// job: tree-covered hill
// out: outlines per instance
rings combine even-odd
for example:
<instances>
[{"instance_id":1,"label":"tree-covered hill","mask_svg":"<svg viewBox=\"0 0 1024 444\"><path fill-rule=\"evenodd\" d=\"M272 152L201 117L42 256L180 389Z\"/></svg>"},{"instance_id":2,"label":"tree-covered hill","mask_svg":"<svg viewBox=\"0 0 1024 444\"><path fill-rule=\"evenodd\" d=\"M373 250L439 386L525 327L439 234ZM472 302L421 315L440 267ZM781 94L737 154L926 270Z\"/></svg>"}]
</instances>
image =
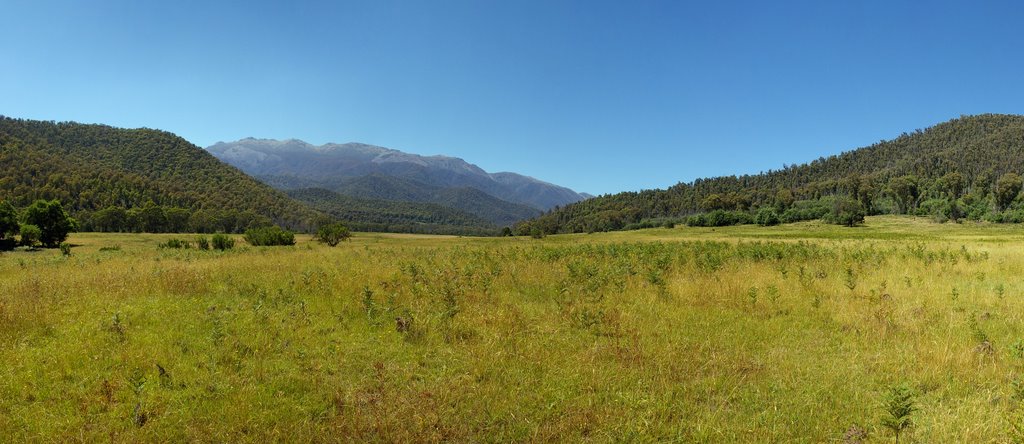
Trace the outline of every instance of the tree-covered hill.
<instances>
[{"instance_id":1,"label":"tree-covered hill","mask_svg":"<svg viewBox=\"0 0 1024 444\"><path fill-rule=\"evenodd\" d=\"M342 221L351 228L358 231L402 232L417 233L476 235L494 235L499 233L499 228L488 221L468 213L436 204L356 198L320 188L307 188L287 191L288 195Z\"/></svg>"},{"instance_id":2,"label":"tree-covered hill","mask_svg":"<svg viewBox=\"0 0 1024 444\"><path fill-rule=\"evenodd\" d=\"M221 162L208 152L169 132L149 129L123 129L102 125L16 119L0 116L0 198L22 207L37 199L59 199L89 229L100 229L93 221L96 214L117 218L115 230L138 229L142 225L146 231L209 230L237 231L253 224L274 223L295 229L307 229L323 215L276 190ZM128 217L139 219L134 226L124 219Z\"/></svg>"},{"instance_id":3,"label":"tree-covered hill","mask_svg":"<svg viewBox=\"0 0 1024 444\"><path fill-rule=\"evenodd\" d=\"M842 198L855 199L868 214L894 213L931 215L954 219L964 217L1002 221L1024 219L1024 209L1019 201L1020 173L1024 173L1024 116L986 114L959 118L866 147L806 163L759 174L701 179L664 189L606 195L564 206L518 226L518 232L539 231L549 233L618 230L653 220L680 218L704 212L725 211L752 213L759 208L770 208L780 213L808 207L810 202Z\"/></svg>"},{"instance_id":4,"label":"tree-covered hill","mask_svg":"<svg viewBox=\"0 0 1024 444\"><path fill-rule=\"evenodd\" d=\"M329 189L341 194L364 199L381 199L393 201L431 203L471 214L500 226L509 226L519 221L539 216L542 212L532 207L501 200L475 188L467 187L439 187L408 179L378 174L372 174L347 180Z\"/></svg>"}]
</instances>

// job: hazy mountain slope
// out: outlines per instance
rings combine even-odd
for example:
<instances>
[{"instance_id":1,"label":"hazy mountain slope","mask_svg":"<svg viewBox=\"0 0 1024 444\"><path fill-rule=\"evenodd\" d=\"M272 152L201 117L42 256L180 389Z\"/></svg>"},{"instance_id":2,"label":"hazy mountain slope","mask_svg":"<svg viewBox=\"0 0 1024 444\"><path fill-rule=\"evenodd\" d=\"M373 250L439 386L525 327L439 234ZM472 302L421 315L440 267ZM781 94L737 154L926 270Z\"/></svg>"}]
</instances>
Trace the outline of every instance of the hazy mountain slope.
<instances>
[{"instance_id":1,"label":"hazy mountain slope","mask_svg":"<svg viewBox=\"0 0 1024 444\"><path fill-rule=\"evenodd\" d=\"M787 200L814 199L827 195L842 194L853 196L867 204L869 212L879 202L892 198L891 180L907 176L913 185L912 205L929 198L954 193L953 200L968 195L975 200L989 196L997 178L1008 172L1024 173L1024 116L987 114L962 117L869 146L799 165L788 166L780 170L751 175L717 177L679 184L664 190L649 190L602 196L569 205L527 223L548 232L577 232L620 229L628 224L652 218L675 217L712 209L746 210L766 205L783 205ZM947 183L955 176L963 186L954 192Z\"/></svg>"},{"instance_id":2,"label":"hazy mountain slope","mask_svg":"<svg viewBox=\"0 0 1024 444\"><path fill-rule=\"evenodd\" d=\"M368 231L458 234L471 235L496 235L499 229L488 221L470 214L436 204L392 201L377 199L364 199L343 195L329 190L317 188L287 190L288 195L334 217L339 219L355 230Z\"/></svg>"},{"instance_id":3,"label":"hazy mountain slope","mask_svg":"<svg viewBox=\"0 0 1024 444\"><path fill-rule=\"evenodd\" d=\"M0 117L0 199L7 199L21 207L38 198L58 198L74 213L83 213L111 206L127 208L141 207L150 202L163 206L197 210L250 212L267 217L272 221L293 228L308 228L319 213L217 159L206 151L171 133L149 129L122 129L101 125L25 120Z\"/></svg>"},{"instance_id":4,"label":"hazy mountain slope","mask_svg":"<svg viewBox=\"0 0 1024 444\"><path fill-rule=\"evenodd\" d=\"M525 205L508 202L497 198L471 187L437 187L412 180L378 174L371 174L352 179L330 188L339 193L355 197L381 199L400 201L432 203L463 211L489 221L500 226L507 226L519 221L540 215L541 211Z\"/></svg>"},{"instance_id":5,"label":"hazy mountain slope","mask_svg":"<svg viewBox=\"0 0 1024 444\"><path fill-rule=\"evenodd\" d=\"M229 143L221 142L207 148L214 155L252 175L260 177L285 177L311 184L330 187L339 183L343 180L373 174L402 178L441 188L472 187L502 200L526 205L543 210L581 200L586 197L566 188L514 173L488 173L480 168L461 159L444 156L421 156L381 147L356 143L313 145L294 139L284 141L248 138Z\"/></svg>"}]
</instances>

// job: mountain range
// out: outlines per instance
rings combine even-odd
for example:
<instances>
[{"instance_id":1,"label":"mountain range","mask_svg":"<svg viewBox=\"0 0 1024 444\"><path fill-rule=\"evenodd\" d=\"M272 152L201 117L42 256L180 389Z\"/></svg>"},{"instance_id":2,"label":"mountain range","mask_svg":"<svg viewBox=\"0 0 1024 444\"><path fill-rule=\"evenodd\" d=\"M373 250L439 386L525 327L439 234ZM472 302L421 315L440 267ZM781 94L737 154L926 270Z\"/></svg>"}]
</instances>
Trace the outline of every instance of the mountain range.
<instances>
[{"instance_id":1,"label":"mountain range","mask_svg":"<svg viewBox=\"0 0 1024 444\"><path fill-rule=\"evenodd\" d=\"M422 156L382 147L358 143L314 145L296 139L280 140L246 138L233 142L221 142L207 148L216 157L265 182L281 189L320 187L355 197L435 203L462 209L477 207L501 209L502 216L486 218L496 222L533 216L550 209L583 200L591 196L533 178L510 172L490 173L461 159L447 156ZM457 192L452 189L474 189L498 200L520 205L516 207L485 200L481 194L464 191ZM540 211L527 211L526 206Z\"/></svg>"},{"instance_id":2,"label":"mountain range","mask_svg":"<svg viewBox=\"0 0 1024 444\"><path fill-rule=\"evenodd\" d=\"M620 193L580 200L588 196L514 173L488 173L460 159L441 156L424 157L367 145L351 144L314 147L299 141L272 141L249 139L204 150L169 132L151 129L123 129L102 125L17 119L0 116L0 198L23 208L36 199L59 199L81 222L84 230L121 231L236 231L270 223L305 231L328 219L342 220L357 230L489 235L514 222L516 233L563 233L629 229L711 212L755 213L769 208L796 221L837 199L851 200L869 214L916 214L956 220L961 218L999 222L1024 222L1021 174L1024 170L1024 115L987 114L965 116L858 149L757 174L699 179L663 189ZM242 172L251 170L283 192ZM242 167L242 171L223 162L212 154ZM542 214L541 206L556 205Z\"/></svg>"},{"instance_id":3,"label":"mountain range","mask_svg":"<svg viewBox=\"0 0 1024 444\"><path fill-rule=\"evenodd\" d=\"M446 164L471 173L451 175L446 187L376 172L360 175L336 176L323 170L314 176L317 180L285 176L268 176L264 179L289 193L278 190L217 159L210 153L169 132L151 129L124 129L102 125L17 119L0 116L0 198L23 208L36 199L58 199L81 223L84 230L172 232L178 231L239 232L247 228L271 223L298 230L309 230L328 217L340 220L357 230L450 234L493 235L513 223L540 215L543 211L527 205L503 200L464 183L482 170L457 159L436 156L422 162L436 167L410 166L392 160L382 171L419 171L420 177L435 178L446 176L435 166ZM578 195L566 189L514 174L496 174L494 183L508 177L522 197L532 185L539 188L538 198ZM273 181L274 177L293 181L289 185ZM380 153L381 149L365 146L363 151ZM314 187L329 182L335 190ZM311 159L300 152L296 159ZM276 155L291 157L284 150Z\"/></svg>"}]
</instances>

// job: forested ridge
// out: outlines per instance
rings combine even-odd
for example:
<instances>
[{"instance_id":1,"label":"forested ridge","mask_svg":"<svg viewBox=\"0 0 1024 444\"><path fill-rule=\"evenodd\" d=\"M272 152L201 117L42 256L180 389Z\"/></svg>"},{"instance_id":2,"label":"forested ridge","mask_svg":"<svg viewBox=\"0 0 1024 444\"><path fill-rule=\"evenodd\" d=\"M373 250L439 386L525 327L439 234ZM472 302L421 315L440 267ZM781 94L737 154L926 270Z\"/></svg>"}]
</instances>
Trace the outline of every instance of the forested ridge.
<instances>
[{"instance_id":1,"label":"forested ridge","mask_svg":"<svg viewBox=\"0 0 1024 444\"><path fill-rule=\"evenodd\" d=\"M38 199L57 199L81 222L84 230L129 231L240 231L250 227L273 223L294 229L307 230L323 215L221 162L204 150L169 132L150 129L123 129L102 125L16 119L0 116L0 198L21 208Z\"/></svg>"},{"instance_id":2,"label":"forested ridge","mask_svg":"<svg viewBox=\"0 0 1024 444\"><path fill-rule=\"evenodd\" d=\"M432 203L408 202L357 198L320 188L306 188L287 191L288 195L346 223L349 228L359 231L423 233L432 234L493 235L499 234L499 228L488 221L469 213Z\"/></svg>"},{"instance_id":3,"label":"forested ridge","mask_svg":"<svg viewBox=\"0 0 1024 444\"><path fill-rule=\"evenodd\" d=\"M601 196L558 208L516 227L519 233L537 232L550 233L603 231L650 225L649 221L672 220L685 221L693 215L712 212L731 212L751 215L759 209L768 208L781 214L798 207L809 208L820 202L830 202L838 198L855 201L866 214L915 214L955 220L962 218L1000 222L1024 222L1024 210L1019 199L1020 173L1024 173L1024 116L986 114L962 117L856 150L758 174L700 179L668 188Z\"/></svg>"}]
</instances>

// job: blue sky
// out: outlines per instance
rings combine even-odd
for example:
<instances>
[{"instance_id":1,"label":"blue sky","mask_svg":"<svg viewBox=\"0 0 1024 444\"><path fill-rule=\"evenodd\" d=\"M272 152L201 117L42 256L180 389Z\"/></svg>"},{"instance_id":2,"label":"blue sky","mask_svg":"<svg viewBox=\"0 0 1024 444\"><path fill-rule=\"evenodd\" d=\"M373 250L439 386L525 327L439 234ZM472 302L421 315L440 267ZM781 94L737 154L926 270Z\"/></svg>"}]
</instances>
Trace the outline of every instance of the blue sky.
<instances>
[{"instance_id":1,"label":"blue sky","mask_svg":"<svg viewBox=\"0 0 1024 444\"><path fill-rule=\"evenodd\" d=\"M969 113L1024 113L1024 8L1015 2L825 1L686 2L682 1L366 1L348 2L84 1L4 0L0 38L0 114L25 118L157 128L176 133L201 146L246 137L303 139L314 143L360 141L422 154L444 154L461 157L490 171L514 171L595 194L663 187L700 177L759 172L862 146Z\"/></svg>"}]
</instances>

